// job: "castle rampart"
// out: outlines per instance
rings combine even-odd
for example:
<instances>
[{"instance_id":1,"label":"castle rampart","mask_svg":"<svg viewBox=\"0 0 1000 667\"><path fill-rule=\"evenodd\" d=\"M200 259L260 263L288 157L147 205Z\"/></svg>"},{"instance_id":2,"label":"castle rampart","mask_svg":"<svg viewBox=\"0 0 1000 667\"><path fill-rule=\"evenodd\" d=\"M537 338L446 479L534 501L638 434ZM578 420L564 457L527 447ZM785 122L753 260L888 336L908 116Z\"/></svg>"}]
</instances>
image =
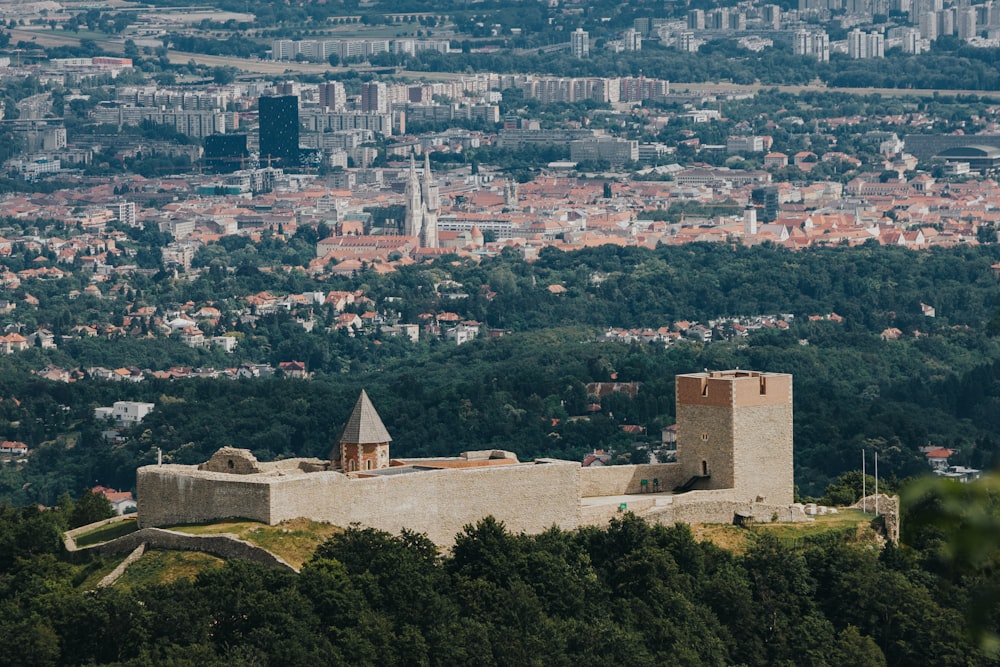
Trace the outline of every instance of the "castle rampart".
<instances>
[{"instance_id":1,"label":"castle rampart","mask_svg":"<svg viewBox=\"0 0 1000 667\"><path fill-rule=\"evenodd\" d=\"M305 517L342 526L356 523L392 532L407 528L425 533L438 544L450 544L464 526L491 514L515 531L540 532L554 526L569 529L579 526L579 463L549 460L540 462L466 469L420 470L355 479L336 471L304 473L291 468L280 473L269 470L255 475L228 475L198 470L191 466L166 465L141 467L138 474L139 517L142 527L197 523L232 517L250 519L273 525L289 519Z\"/></svg>"}]
</instances>

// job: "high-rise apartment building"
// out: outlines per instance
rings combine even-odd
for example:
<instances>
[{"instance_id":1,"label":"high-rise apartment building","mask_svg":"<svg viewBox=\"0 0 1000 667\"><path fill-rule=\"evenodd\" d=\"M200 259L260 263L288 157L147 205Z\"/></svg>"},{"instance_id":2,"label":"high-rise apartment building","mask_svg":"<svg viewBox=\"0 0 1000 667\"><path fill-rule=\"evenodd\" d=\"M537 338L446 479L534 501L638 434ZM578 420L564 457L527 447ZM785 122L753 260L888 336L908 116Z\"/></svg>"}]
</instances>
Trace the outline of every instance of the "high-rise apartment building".
<instances>
[{"instance_id":1,"label":"high-rise apartment building","mask_svg":"<svg viewBox=\"0 0 1000 667\"><path fill-rule=\"evenodd\" d=\"M623 38L623 47L625 51L636 52L641 51L642 45L642 34L638 31L634 29L630 29L625 32Z\"/></svg>"},{"instance_id":2,"label":"high-rise apartment building","mask_svg":"<svg viewBox=\"0 0 1000 667\"><path fill-rule=\"evenodd\" d=\"M589 33L581 28L577 28L570 36L570 43L571 53L574 57L581 58L585 58L589 57Z\"/></svg>"},{"instance_id":3,"label":"high-rise apartment building","mask_svg":"<svg viewBox=\"0 0 1000 667\"><path fill-rule=\"evenodd\" d=\"M361 91L361 106L362 112L371 113L388 113L390 110L390 104L388 94L388 89L385 83L372 81L374 82L363 83Z\"/></svg>"},{"instance_id":4,"label":"high-rise apartment building","mask_svg":"<svg viewBox=\"0 0 1000 667\"><path fill-rule=\"evenodd\" d=\"M338 81L332 82L320 83L318 86L319 107L333 111L343 111L346 105L346 92L342 83Z\"/></svg>"},{"instance_id":5,"label":"high-rise apartment building","mask_svg":"<svg viewBox=\"0 0 1000 667\"><path fill-rule=\"evenodd\" d=\"M906 32L903 37L902 49L904 53L916 55L921 53L922 47L922 43L919 29L911 29Z\"/></svg>"},{"instance_id":6,"label":"high-rise apartment building","mask_svg":"<svg viewBox=\"0 0 1000 667\"><path fill-rule=\"evenodd\" d=\"M684 31L678 36L677 43L678 49L684 52L697 52L699 44L695 37L693 32L689 31Z\"/></svg>"},{"instance_id":7,"label":"high-rise apartment building","mask_svg":"<svg viewBox=\"0 0 1000 667\"><path fill-rule=\"evenodd\" d=\"M780 29L781 23L781 8L777 5L770 4L768 5L764 5L761 9L762 20L766 27L775 30Z\"/></svg>"},{"instance_id":8,"label":"high-rise apartment building","mask_svg":"<svg viewBox=\"0 0 1000 667\"><path fill-rule=\"evenodd\" d=\"M829 35L823 31L811 34L811 47L812 55L818 60L822 62L829 62L830 58L830 44Z\"/></svg>"},{"instance_id":9,"label":"high-rise apartment building","mask_svg":"<svg viewBox=\"0 0 1000 667\"><path fill-rule=\"evenodd\" d=\"M964 7L957 10L956 21L956 28L959 39L967 41L976 36L977 24L976 7Z\"/></svg>"}]
</instances>

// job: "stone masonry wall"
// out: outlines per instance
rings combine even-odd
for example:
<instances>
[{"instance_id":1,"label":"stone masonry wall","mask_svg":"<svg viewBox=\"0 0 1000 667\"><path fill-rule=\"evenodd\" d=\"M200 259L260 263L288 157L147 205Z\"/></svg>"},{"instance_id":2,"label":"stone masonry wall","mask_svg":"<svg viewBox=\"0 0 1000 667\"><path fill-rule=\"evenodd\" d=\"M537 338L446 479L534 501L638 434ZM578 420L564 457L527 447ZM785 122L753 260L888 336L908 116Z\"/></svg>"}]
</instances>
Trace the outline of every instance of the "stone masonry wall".
<instances>
[{"instance_id":1,"label":"stone masonry wall","mask_svg":"<svg viewBox=\"0 0 1000 667\"><path fill-rule=\"evenodd\" d=\"M653 479L659 479L659 491L671 491L684 481L682 467L677 463L668 463L664 464L649 464L626 466L602 466L581 468L581 498L631 494L637 494L643 491L641 480L646 479L648 483L645 491L653 491Z\"/></svg>"},{"instance_id":2,"label":"stone masonry wall","mask_svg":"<svg viewBox=\"0 0 1000 667\"><path fill-rule=\"evenodd\" d=\"M404 528L426 533L438 545L450 545L464 526L490 515L505 523L509 531L539 533L555 525L565 529L575 528L579 522L579 464L569 461L491 467L483 469L435 470L360 479L349 479L339 473L320 473L290 478L273 487L271 523L303 516L345 527L353 522L394 533Z\"/></svg>"},{"instance_id":3,"label":"stone masonry wall","mask_svg":"<svg viewBox=\"0 0 1000 667\"><path fill-rule=\"evenodd\" d=\"M174 465L140 467L137 476L137 502L140 527L201 523L219 519L238 517L272 524L270 513L270 485L263 480L276 478L259 475L238 475L197 471L192 466Z\"/></svg>"},{"instance_id":4,"label":"stone masonry wall","mask_svg":"<svg viewBox=\"0 0 1000 667\"><path fill-rule=\"evenodd\" d=\"M808 520L801 507L760 503L748 503L734 500L712 499L703 499L692 502L679 503L656 509L644 515L648 521L670 525L679 522L690 524L713 523L732 523L736 511L750 512L756 522L769 523L776 513L780 522L796 522Z\"/></svg>"},{"instance_id":5,"label":"stone masonry wall","mask_svg":"<svg viewBox=\"0 0 1000 667\"><path fill-rule=\"evenodd\" d=\"M579 525L580 465L572 462L554 461L543 463L491 467L486 469L432 470L398 475L353 479L334 471L305 474L240 476L197 471L187 466L149 466L139 469L137 487L141 527L199 523L236 516L272 524L302 516L344 527L354 522L395 533L404 528L426 533L436 544L451 545L455 535L465 526L490 514L504 522L511 531L538 533L554 525L569 530Z\"/></svg>"},{"instance_id":6,"label":"stone masonry wall","mask_svg":"<svg viewBox=\"0 0 1000 667\"><path fill-rule=\"evenodd\" d=\"M734 444L733 453L735 476L735 499L748 501L757 499L770 504L786 505L793 503L793 447L792 406L788 403L735 408L734 413Z\"/></svg>"},{"instance_id":7,"label":"stone masonry wall","mask_svg":"<svg viewBox=\"0 0 1000 667\"><path fill-rule=\"evenodd\" d=\"M698 489L733 489L734 481L733 440L734 436L733 413L732 408L707 405L692 405L677 403L677 457L683 469L683 481L702 474L704 461L710 478L699 483Z\"/></svg>"},{"instance_id":8,"label":"stone masonry wall","mask_svg":"<svg viewBox=\"0 0 1000 667\"><path fill-rule=\"evenodd\" d=\"M885 526L886 538L894 544L898 544L900 531L899 497L881 494L876 495L872 494L860 500L851 507L874 515L877 501L879 515L883 517Z\"/></svg>"}]
</instances>

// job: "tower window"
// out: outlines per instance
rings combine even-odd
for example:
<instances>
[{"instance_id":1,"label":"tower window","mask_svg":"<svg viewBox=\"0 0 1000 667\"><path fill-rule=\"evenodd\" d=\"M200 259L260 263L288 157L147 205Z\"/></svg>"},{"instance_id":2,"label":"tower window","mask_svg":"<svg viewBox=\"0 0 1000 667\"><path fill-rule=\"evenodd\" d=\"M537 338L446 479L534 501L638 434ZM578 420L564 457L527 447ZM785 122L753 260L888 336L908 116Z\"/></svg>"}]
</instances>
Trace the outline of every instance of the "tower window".
<instances>
[{"instance_id":1,"label":"tower window","mask_svg":"<svg viewBox=\"0 0 1000 667\"><path fill-rule=\"evenodd\" d=\"M232 470L235 467L234 462L231 458L227 461L227 465L228 469Z\"/></svg>"},{"instance_id":2,"label":"tower window","mask_svg":"<svg viewBox=\"0 0 1000 667\"><path fill-rule=\"evenodd\" d=\"M709 440L709 436L708 433L702 433L701 436L701 440L703 441L707 441Z\"/></svg>"}]
</instances>

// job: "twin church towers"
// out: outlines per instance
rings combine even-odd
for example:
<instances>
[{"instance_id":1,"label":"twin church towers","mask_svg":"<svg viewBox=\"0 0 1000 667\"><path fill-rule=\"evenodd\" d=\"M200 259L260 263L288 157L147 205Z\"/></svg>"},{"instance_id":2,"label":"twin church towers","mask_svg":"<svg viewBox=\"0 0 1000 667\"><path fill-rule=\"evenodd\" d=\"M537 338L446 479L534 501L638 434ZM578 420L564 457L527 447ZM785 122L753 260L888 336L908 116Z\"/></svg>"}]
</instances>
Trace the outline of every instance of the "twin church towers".
<instances>
[{"instance_id":1,"label":"twin church towers","mask_svg":"<svg viewBox=\"0 0 1000 667\"><path fill-rule=\"evenodd\" d=\"M434 184L430 168L429 155L425 152L422 179L417 176L415 157L411 154L409 173L405 189L406 207L403 234L417 238L420 247L431 248L439 248L437 219L440 202L438 186Z\"/></svg>"}]
</instances>

